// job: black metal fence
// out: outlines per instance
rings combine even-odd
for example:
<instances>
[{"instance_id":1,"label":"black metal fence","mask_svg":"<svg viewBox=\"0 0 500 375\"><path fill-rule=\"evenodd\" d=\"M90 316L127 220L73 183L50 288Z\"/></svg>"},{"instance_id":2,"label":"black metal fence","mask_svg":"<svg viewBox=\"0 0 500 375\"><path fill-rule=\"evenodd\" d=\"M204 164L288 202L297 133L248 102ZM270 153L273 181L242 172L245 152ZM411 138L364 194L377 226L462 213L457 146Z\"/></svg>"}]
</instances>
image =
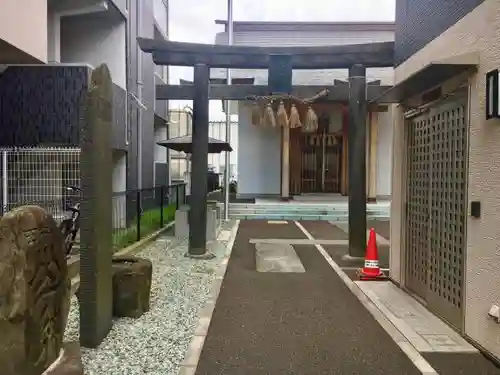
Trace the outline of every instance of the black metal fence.
<instances>
[{"instance_id":1,"label":"black metal fence","mask_svg":"<svg viewBox=\"0 0 500 375\"><path fill-rule=\"evenodd\" d=\"M186 184L179 184L136 190L129 190L125 192L114 193L113 198L113 246L116 251L140 240L146 236L172 222L175 218L175 212L181 205L186 203Z\"/></svg>"},{"instance_id":2,"label":"black metal fence","mask_svg":"<svg viewBox=\"0 0 500 375\"><path fill-rule=\"evenodd\" d=\"M175 212L179 206L186 203L186 183L181 183L173 185L126 191L113 193L113 250L117 251L136 242L173 221L175 217ZM58 197L40 196L36 200L28 196L18 198L16 202L2 207L2 211L6 212L20 206L29 205L36 205L42 207L53 216L59 224L70 212L68 208L75 205L81 201L79 192L62 190ZM78 243L73 252L78 252ZM79 242L79 235L75 240Z\"/></svg>"}]
</instances>

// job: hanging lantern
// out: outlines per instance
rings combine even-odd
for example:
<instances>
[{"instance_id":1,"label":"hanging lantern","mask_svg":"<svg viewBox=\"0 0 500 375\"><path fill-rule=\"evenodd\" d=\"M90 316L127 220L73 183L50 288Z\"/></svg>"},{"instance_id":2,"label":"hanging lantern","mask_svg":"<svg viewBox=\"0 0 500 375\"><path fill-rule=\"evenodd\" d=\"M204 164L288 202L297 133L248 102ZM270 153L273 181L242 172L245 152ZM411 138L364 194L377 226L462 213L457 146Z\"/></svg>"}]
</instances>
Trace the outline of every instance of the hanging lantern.
<instances>
[{"instance_id":1,"label":"hanging lantern","mask_svg":"<svg viewBox=\"0 0 500 375\"><path fill-rule=\"evenodd\" d=\"M277 125L280 127L287 127L288 125L288 121L289 121L287 112L286 111L285 106L283 101L280 101L277 113Z\"/></svg>"},{"instance_id":2,"label":"hanging lantern","mask_svg":"<svg viewBox=\"0 0 500 375\"><path fill-rule=\"evenodd\" d=\"M313 132L317 131L318 127L318 117L310 105L307 111L306 116L303 127L303 131L306 132Z\"/></svg>"},{"instance_id":3,"label":"hanging lantern","mask_svg":"<svg viewBox=\"0 0 500 375\"><path fill-rule=\"evenodd\" d=\"M252 124L256 126L260 126L262 122L262 116L261 109L258 103L253 101L251 117L252 123Z\"/></svg>"},{"instance_id":4,"label":"hanging lantern","mask_svg":"<svg viewBox=\"0 0 500 375\"><path fill-rule=\"evenodd\" d=\"M300 119L300 115L294 103L293 105L292 103L291 107L289 120L289 124L290 128L297 128L302 126L301 120Z\"/></svg>"},{"instance_id":5,"label":"hanging lantern","mask_svg":"<svg viewBox=\"0 0 500 375\"><path fill-rule=\"evenodd\" d=\"M268 103L264 112L264 120L265 126L272 127L276 127L276 121L274 112L272 108L271 103Z\"/></svg>"}]
</instances>

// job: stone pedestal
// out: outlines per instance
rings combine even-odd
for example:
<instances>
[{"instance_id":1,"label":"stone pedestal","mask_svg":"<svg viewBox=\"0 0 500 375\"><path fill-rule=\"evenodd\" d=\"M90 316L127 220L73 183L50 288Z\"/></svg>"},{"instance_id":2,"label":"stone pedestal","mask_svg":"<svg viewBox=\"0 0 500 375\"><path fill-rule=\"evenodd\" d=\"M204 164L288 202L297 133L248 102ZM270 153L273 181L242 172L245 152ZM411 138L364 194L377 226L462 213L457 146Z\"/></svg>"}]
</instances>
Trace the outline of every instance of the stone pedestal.
<instances>
[{"instance_id":1,"label":"stone pedestal","mask_svg":"<svg viewBox=\"0 0 500 375\"><path fill-rule=\"evenodd\" d=\"M175 229L174 227L175 237L183 239L189 237L189 205L184 205L179 207L175 214Z\"/></svg>"},{"instance_id":2,"label":"stone pedestal","mask_svg":"<svg viewBox=\"0 0 500 375\"><path fill-rule=\"evenodd\" d=\"M150 309L150 296L152 277L152 265L151 260L133 257L115 257L113 261L113 315L117 317L125 317L138 318Z\"/></svg>"},{"instance_id":3,"label":"stone pedestal","mask_svg":"<svg viewBox=\"0 0 500 375\"><path fill-rule=\"evenodd\" d=\"M215 211L216 215L216 228L218 228L220 224L220 220L221 218L220 213L220 209L218 204L219 202L215 200L208 200L207 203L207 208Z\"/></svg>"},{"instance_id":4,"label":"stone pedestal","mask_svg":"<svg viewBox=\"0 0 500 375\"><path fill-rule=\"evenodd\" d=\"M215 241L217 237L217 230L218 224L217 213L215 209L209 209L211 208L207 209L207 241Z\"/></svg>"},{"instance_id":5,"label":"stone pedestal","mask_svg":"<svg viewBox=\"0 0 500 375\"><path fill-rule=\"evenodd\" d=\"M73 342L71 343L65 343L60 356L42 375L84 375L84 370L81 358L80 344Z\"/></svg>"},{"instance_id":6,"label":"stone pedestal","mask_svg":"<svg viewBox=\"0 0 500 375\"><path fill-rule=\"evenodd\" d=\"M180 239L184 239L189 237L189 206L182 206L176 211L175 218L175 236ZM218 224L217 215L217 209L212 209L209 205L207 208L207 220L206 225L207 241L214 241L216 238Z\"/></svg>"}]
</instances>

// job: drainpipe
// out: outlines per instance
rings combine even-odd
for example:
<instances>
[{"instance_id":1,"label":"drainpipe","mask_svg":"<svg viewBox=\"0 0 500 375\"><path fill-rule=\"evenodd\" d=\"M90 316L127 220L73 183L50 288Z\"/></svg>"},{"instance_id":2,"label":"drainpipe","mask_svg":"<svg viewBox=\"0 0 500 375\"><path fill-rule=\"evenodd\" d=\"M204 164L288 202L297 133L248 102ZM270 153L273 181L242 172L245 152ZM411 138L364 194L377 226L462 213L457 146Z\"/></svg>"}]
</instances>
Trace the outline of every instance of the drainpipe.
<instances>
[{"instance_id":1,"label":"drainpipe","mask_svg":"<svg viewBox=\"0 0 500 375\"><path fill-rule=\"evenodd\" d=\"M129 108L130 103L129 99L130 81L130 55L129 57L131 44L130 31L130 20L126 19L126 29L125 52L126 58L125 62L126 72L126 85L125 90L126 88L125 103L126 112L125 121L125 144L128 151L129 141L130 141L129 137L130 115L130 106ZM131 9L131 0L127 0L126 7L127 5L127 9Z\"/></svg>"},{"instance_id":2,"label":"drainpipe","mask_svg":"<svg viewBox=\"0 0 500 375\"><path fill-rule=\"evenodd\" d=\"M138 141L137 150L137 174L138 178L137 187L138 189L142 189L142 121L143 119L141 106L139 106L137 114L137 143ZM137 45L137 94L138 102L142 104L143 94L143 82L142 59L142 51L141 51L138 43L136 41ZM142 10L141 6L142 2L137 0L136 5L136 26L137 30L136 35L139 36L141 32L141 27L142 23L141 20Z\"/></svg>"},{"instance_id":3,"label":"drainpipe","mask_svg":"<svg viewBox=\"0 0 500 375\"><path fill-rule=\"evenodd\" d=\"M229 218L229 193L230 171L230 152L225 152L225 159L224 182L224 219L227 221ZM228 0L227 16L228 22L227 28L228 38L228 44L230 47L233 43L233 0ZM226 113L226 142L230 144L231 128L231 112L230 105L231 101L227 100L225 101ZM230 69L227 69L227 85L231 85L231 73Z\"/></svg>"},{"instance_id":4,"label":"drainpipe","mask_svg":"<svg viewBox=\"0 0 500 375\"><path fill-rule=\"evenodd\" d=\"M170 38L170 24L169 20L170 14L170 8L169 10L170 5L169 0L163 0L164 4L166 8L166 36L168 41ZM171 157L169 149L165 148L166 157L167 165L167 175L168 185L171 185L172 181L171 180ZM168 140L170 137L169 131L170 127L169 123L170 119L169 113L170 111L170 101L166 101L166 111L167 127L166 136ZM166 74L166 78L167 84L169 84L170 78L170 70L168 65L163 67Z\"/></svg>"}]
</instances>

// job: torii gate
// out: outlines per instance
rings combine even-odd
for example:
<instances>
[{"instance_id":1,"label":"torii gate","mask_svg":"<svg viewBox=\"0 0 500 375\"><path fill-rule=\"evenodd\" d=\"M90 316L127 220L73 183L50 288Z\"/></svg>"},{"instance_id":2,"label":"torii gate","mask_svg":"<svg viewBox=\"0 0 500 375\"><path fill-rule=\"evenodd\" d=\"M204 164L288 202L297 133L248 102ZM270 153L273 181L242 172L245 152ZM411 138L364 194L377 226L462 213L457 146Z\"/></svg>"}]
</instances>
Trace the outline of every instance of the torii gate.
<instances>
[{"instance_id":1,"label":"torii gate","mask_svg":"<svg viewBox=\"0 0 500 375\"><path fill-rule=\"evenodd\" d=\"M193 144L189 227L195 230L189 230L189 255L196 257L204 257L206 252L207 186L206 174L208 161L209 111L209 99L226 100L244 100L252 96L287 94L299 97L312 97L320 91L328 89L323 101L345 101L349 103L348 153L349 199L349 255L355 257L363 257L365 252L367 227L366 218L366 133L367 103L379 97L391 87L376 85L366 85L366 67L393 67L394 42L331 46L309 47L265 47L213 45L177 42L153 39L137 38L142 51L152 54L155 65L194 66L194 83L190 85L157 85L156 92L156 100L193 100ZM269 69L268 86L210 84L210 68L249 69ZM315 86L292 86L292 69L349 69L349 85Z\"/></svg>"}]
</instances>

